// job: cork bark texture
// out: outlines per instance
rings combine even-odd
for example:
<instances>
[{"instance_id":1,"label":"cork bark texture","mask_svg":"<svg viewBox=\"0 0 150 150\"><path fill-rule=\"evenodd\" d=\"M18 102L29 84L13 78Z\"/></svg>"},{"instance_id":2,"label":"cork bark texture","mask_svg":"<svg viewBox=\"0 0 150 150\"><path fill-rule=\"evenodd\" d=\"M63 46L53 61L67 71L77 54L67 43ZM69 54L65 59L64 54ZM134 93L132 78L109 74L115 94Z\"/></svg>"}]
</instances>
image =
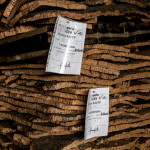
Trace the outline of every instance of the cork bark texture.
<instances>
[{"instance_id":1,"label":"cork bark texture","mask_svg":"<svg viewBox=\"0 0 150 150\"><path fill-rule=\"evenodd\" d=\"M150 37L150 0L7 0L0 0L0 150L128 150L150 150ZM47 57L52 38L54 28L58 14L71 20L87 23L87 30L80 76L61 75L52 73L45 72ZM109 129L107 137L97 137L84 142L84 137L85 115L87 99L89 89L94 88L99 88L101 87L109 87L110 91L109 122Z\"/></svg>"}]
</instances>

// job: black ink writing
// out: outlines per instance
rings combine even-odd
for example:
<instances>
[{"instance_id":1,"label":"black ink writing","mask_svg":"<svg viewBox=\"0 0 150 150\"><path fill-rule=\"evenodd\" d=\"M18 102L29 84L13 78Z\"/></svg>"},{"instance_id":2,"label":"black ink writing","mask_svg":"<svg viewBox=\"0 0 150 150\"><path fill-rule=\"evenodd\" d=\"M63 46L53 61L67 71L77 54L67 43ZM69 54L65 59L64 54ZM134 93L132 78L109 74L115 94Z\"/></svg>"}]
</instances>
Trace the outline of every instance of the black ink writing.
<instances>
[{"instance_id":1,"label":"black ink writing","mask_svg":"<svg viewBox=\"0 0 150 150\"><path fill-rule=\"evenodd\" d=\"M96 131L100 131L99 130L98 126L92 129L92 127L90 127L88 132L91 132L89 133L94 132L95 134Z\"/></svg>"},{"instance_id":2,"label":"black ink writing","mask_svg":"<svg viewBox=\"0 0 150 150\"><path fill-rule=\"evenodd\" d=\"M81 36L83 35L83 32L80 30L78 30L74 32L75 36L77 34Z\"/></svg>"},{"instance_id":3,"label":"black ink writing","mask_svg":"<svg viewBox=\"0 0 150 150\"><path fill-rule=\"evenodd\" d=\"M71 68L71 66L70 62L68 63L65 64L65 65L62 63L58 65L60 71L60 68L61 70L63 66L64 67L66 71L67 68Z\"/></svg>"},{"instance_id":4,"label":"black ink writing","mask_svg":"<svg viewBox=\"0 0 150 150\"><path fill-rule=\"evenodd\" d=\"M67 47L67 45L59 43L59 45L63 47Z\"/></svg>"},{"instance_id":5,"label":"black ink writing","mask_svg":"<svg viewBox=\"0 0 150 150\"><path fill-rule=\"evenodd\" d=\"M65 71L67 68L70 68L70 63L66 63L65 67Z\"/></svg>"},{"instance_id":6,"label":"black ink writing","mask_svg":"<svg viewBox=\"0 0 150 150\"><path fill-rule=\"evenodd\" d=\"M100 94L93 94L91 98L92 102L94 100L106 100L107 98L107 96L103 94L99 95Z\"/></svg>"},{"instance_id":7,"label":"black ink writing","mask_svg":"<svg viewBox=\"0 0 150 150\"><path fill-rule=\"evenodd\" d=\"M89 114L97 113L101 113L102 112L98 110L96 111L90 111Z\"/></svg>"},{"instance_id":8,"label":"black ink writing","mask_svg":"<svg viewBox=\"0 0 150 150\"><path fill-rule=\"evenodd\" d=\"M66 30L65 29L65 33L70 34L72 34L72 31Z\"/></svg>"},{"instance_id":9,"label":"black ink writing","mask_svg":"<svg viewBox=\"0 0 150 150\"><path fill-rule=\"evenodd\" d=\"M98 110L96 111L90 111L89 114L99 113L99 115L103 116L104 115L108 115L108 113L102 112Z\"/></svg>"},{"instance_id":10,"label":"black ink writing","mask_svg":"<svg viewBox=\"0 0 150 150\"><path fill-rule=\"evenodd\" d=\"M63 64L61 63L62 64L58 65L59 69L60 70Z\"/></svg>"},{"instance_id":11,"label":"black ink writing","mask_svg":"<svg viewBox=\"0 0 150 150\"><path fill-rule=\"evenodd\" d=\"M102 94L102 95L99 96L99 99L104 100L108 99L107 98L107 96Z\"/></svg>"},{"instance_id":12,"label":"black ink writing","mask_svg":"<svg viewBox=\"0 0 150 150\"><path fill-rule=\"evenodd\" d=\"M75 49L75 52L83 52L83 50L81 49Z\"/></svg>"},{"instance_id":13,"label":"black ink writing","mask_svg":"<svg viewBox=\"0 0 150 150\"><path fill-rule=\"evenodd\" d=\"M99 96L99 94L93 94L92 96L94 97L95 96Z\"/></svg>"},{"instance_id":14,"label":"black ink writing","mask_svg":"<svg viewBox=\"0 0 150 150\"><path fill-rule=\"evenodd\" d=\"M60 36L62 36L68 38L75 39L77 37L75 36L67 35L60 33L57 34Z\"/></svg>"},{"instance_id":15,"label":"black ink writing","mask_svg":"<svg viewBox=\"0 0 150 150\"><path fill-rule=\"evenodd\" d=\"M108 115L108 113L103 112L102 111L101 116L106 115Z\"/></svg>"},{"instance_id":16,"label":"black ink writing","mask_svg":"<svg viewBox=\"0 0 150 150\"><path fill-rule=\"evenodd\" d=\"M68 30L73 30L75 29L71 27L67 27Z\"/></svg>"}]
</instances>

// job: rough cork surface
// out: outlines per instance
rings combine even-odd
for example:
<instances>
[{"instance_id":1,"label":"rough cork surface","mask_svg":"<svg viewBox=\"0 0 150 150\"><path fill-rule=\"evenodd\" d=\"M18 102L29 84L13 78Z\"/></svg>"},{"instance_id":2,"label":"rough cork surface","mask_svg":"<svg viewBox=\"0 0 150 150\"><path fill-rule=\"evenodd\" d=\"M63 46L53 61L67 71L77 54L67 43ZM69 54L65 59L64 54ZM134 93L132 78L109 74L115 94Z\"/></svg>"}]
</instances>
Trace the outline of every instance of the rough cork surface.
<instances>
[{"instance_id":1,"label":"rough cork surface","mask_svg":"<svg viewBox=\"0 0 150 150\"><path fill-rule=\"evenodd\" d=\"M0 150L124 150L128 149L135 150L150 150L150 49L150 0L79 0L29 0L0 0ZM61 75L52 73L45 72L47 57L53 33L55 23L58 15L63 16L71 20L87 23L87 30L80 76ZM87 99L89 89L94 88L99 88L102 87L109 87L110 91L110 104L109 127L109 132L107 137L99 137L88 140L85 144L83 139L84 135L85 115Z\"/></svg>"}]
</instances>

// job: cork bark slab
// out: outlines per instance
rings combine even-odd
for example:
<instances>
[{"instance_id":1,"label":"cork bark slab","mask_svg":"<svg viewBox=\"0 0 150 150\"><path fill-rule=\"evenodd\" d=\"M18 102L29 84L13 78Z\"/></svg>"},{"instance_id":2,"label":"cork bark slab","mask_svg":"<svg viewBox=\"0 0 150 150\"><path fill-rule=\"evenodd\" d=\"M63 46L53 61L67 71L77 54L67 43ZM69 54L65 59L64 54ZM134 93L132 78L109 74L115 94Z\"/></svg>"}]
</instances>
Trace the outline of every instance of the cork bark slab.
<instances>
[{"instance_id":1,"label":"cork bark slab","mask_svg":"<svg viewBox=\"0 0 150 150\"><path fill-rule=\"evenodd\" d=\"M116 1L123 2L124 2L132 4L137 6L143 8L147 7L147 0L118 0Z\"/></svg>"},{"instance_id":2,"label":"cork bark slab","mask_svg":"<svg viewBox=\"0 0 150 150\"><path fill-rule=\"evenodd\" d=\"M15 14L21 5L28 1L31 1L29 0L18 0L20 1L16 0L10 0L10 1L6 8L5 9L4 13L3 14L2 22L5 24L9 24L8 23L12 18Z\"/></svg>"},{"instance_id":3,"label":"cork bark slab","mask_svg":"<svg viewBox=\"0 0 150 150\"><path fill-rule=\"evenodd\" d=\"M10 1L0 0L0 33L0 149L25 149L36 150L40 149L65 150L96 150L103 149L108 150L137 149L148 150L150 147L150 136L149 132L150 116L149 107L150 109L150 58L149 54L150 42L149 37L150 15L149 11L150 1L143 0L85 0L79 1L73 0L69 1L51 0L8 0ZM83 22L87 22L87 31L80 76L61 75L52 73L45 72L45 68L49 46L51 42L55 23L58 15L63 16L71 20ZM109 87L110 95L109 106L109 129L107 137L98 137L91 139L86 142L83 139L84 135L85 115L88 93L90 88L99 88L102 87Z\"/></svg>"},{"instance_id":4,"label":"cork bark slab","mask_svg":"<svg viewBox=\"0 0 150 150\"><path fill-rule=\"evenodd\" d=\"M110 4L112 3L112 0L86 0L85 3L85 4L90 5L94 5L103 4L107 4L105 5Z\"/></svg>"},{"instance_id":5,"label":"cork bark slab","mask_svg":"<svg viewBox=\"0 0 150 150\"><path fill-rule=\"evenodd\" d=\"M30 26L26 26L22 25L24 26L19 26L5 31L1 32L0 33L0 39L3 39L7 37L22 33L31 31L35 29L36 29L36 27Z\"/></svg>"},{"instance_id":6,"label":"cork bark slab","mask_svg":"<svg viewBox=\"0 0 150 150\"><path fill-rule=\"evenodd\" d=\"M7 1L5 0L1 0L0 3L1 4L5 3Z\"/></svg>"},{"instance_id":7,"label":"cork bark slab","mask_svg":"<svg viewBox=\"0 0 150 150\"><path fill-rule=\"evenodd\" d=\"M0 33L2 39L0 41L0 45L1 45L14 42L22 39L31 37L37 35L39 35L48 31L50 29L46 26L39 28L33 26L27 27L29 26L22 26L24 27L20 26L22 27L17 27L13 29L7 30ZM9 61L8 62L12 60L14 58L10 58L9 56L8 60L5 61ZM15 31L12 32L12 30L13 30ZM11 32L11 35L10 33Z\"/></svg>"},{"instance_id":8,"label":"cork bark slab","mask_svg":"<svg viewBox=\"0 0 150 150\"><path fill-rule=\"evenodd\" d=\"M44 12L30 14L23 19L20 20L20 23L23 23L31 21L35 21L41 19L47 18L56 17L59 15L65 16L69 18L75 19L79 19L79 20L83 18L88 19L94 18L98 16L104 15L105 16L111 16L111 15L115 16L124 15L128 13L134 13L139 15L143 15L149 18L150 18L150 16L147 12L143 11L142 11L136 7L133 6L128 4L124 5L120 4L121 5L117 5L99 6L95 7L85 10L88 12L81 12L76 13L72 11L71 12L63 11L56 11L58 12L50 11L42 11ZM26 9L21 11L10 21L9 25L12 26L22 17L26 15L30 12L37 8L36 6L34 7L30 7ZM97 12L94 11L98 10L97 11Z\"/></svg>"}]
</instances>

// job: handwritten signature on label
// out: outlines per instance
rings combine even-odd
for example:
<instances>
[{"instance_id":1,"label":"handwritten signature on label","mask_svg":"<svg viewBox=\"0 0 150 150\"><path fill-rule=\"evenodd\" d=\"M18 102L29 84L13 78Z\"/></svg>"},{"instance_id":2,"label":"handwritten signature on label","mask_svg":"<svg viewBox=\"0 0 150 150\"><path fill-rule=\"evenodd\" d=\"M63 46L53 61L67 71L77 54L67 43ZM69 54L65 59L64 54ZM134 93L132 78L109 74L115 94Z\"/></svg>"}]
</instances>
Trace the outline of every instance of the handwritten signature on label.
<instances>
[{"instance_id":1,"label":"handwritten signature on label","mask_svg":"<svg viewBox=\"0 0 150 150\"><path fill-rule=\"evenodd\" d=\"M99 127L97 125L95 128L89 127L88 133L89 131L90 135L92 131L93 132L96 133L94 132L99 131Z\"/></svg>"},{"instance_id":2,"label":"handwritten signature on label","mask_svg":"<svg viewBox=\"0 0 150 150\"><path fill-rule=\"evenodd\" d=\"M70 62L66 63L63 67L63 63L62 62L59 66L58 64L59 68L60 69L62 69L60 68L65 67L65 71L66 69L71 67L70 64Z\"/></svg>"}]
</instances>

